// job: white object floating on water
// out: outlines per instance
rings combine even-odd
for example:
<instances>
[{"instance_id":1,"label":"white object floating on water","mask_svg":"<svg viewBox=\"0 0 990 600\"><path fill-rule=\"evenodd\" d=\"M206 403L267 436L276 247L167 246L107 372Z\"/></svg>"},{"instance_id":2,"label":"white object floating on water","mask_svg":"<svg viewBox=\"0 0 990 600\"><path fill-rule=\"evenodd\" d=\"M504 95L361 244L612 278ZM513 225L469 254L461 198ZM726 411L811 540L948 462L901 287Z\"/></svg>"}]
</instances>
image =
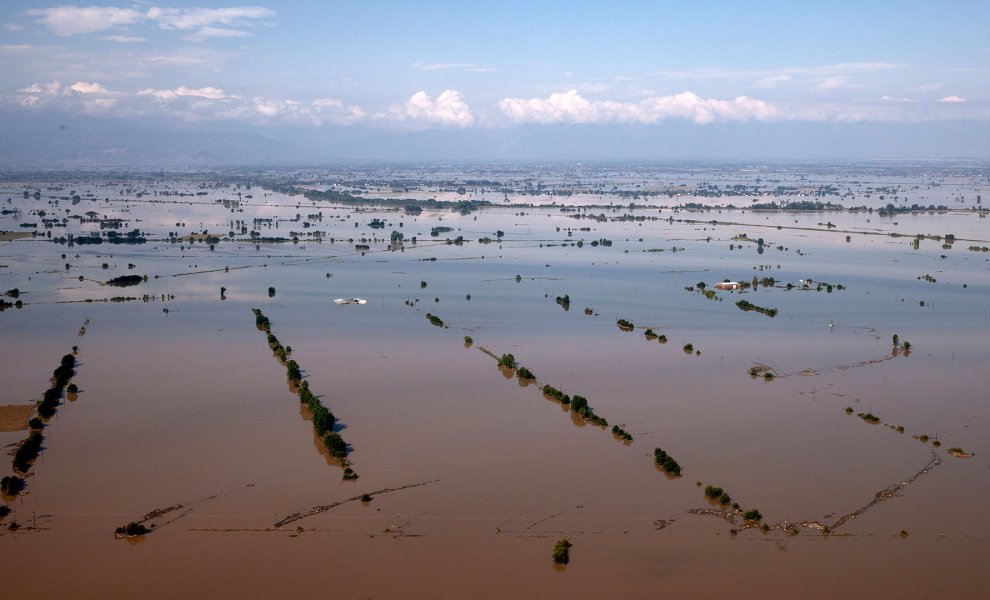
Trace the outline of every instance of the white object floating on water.
<instances>
[{"instance_id":1,"label":"white object floating on water","mask_svg":"<svg viewBox=\"0 0 990 600\"><path fill-rule=\"evenodd\" d=\"M340 305L357 304L362 305L367 303L367 301L363 299L359 298L345 299L340 298L332 300L335 304Z\"/></svg>"}]
</instances>

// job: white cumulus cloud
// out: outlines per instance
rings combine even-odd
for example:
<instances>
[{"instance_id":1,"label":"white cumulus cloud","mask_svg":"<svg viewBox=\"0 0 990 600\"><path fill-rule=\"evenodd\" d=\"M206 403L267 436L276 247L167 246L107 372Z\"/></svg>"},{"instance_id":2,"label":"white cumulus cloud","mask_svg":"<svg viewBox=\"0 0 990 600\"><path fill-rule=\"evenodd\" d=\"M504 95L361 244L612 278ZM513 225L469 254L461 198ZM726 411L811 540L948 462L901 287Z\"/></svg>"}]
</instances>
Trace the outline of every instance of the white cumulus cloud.
<instances>
[{"instance_id":1,"label":"white cumulus cloud","mask_svg":"<svg viewBox=\"0 0 990 600\"><path fill-rule=\"evenodd\" d=\"M254 98L254 109L259 115L270 118L276 116L285 110L278 102L271 101L259 98Z\"/></svg>"},{"instance_id":2,"label":"white cumulus cloud","mask_svg":"<svg viewBox=\"0 0 990 600\"><path fill-rule=\"evenodd\" d=\"M468 127L474 123L475 117L468 105L456 90L446 90L434 100L424 91L417 92L401 106L393 107L388 113L378 116L382 118L387 118L420 125L437 125L462 127Z\"/></svg>"},{"instance_id":3,"label":"white cumulus cloud","mask_svg":"<svg viewBox=\"0 0 990 600\"><path fill-rule=\"evenodd\" d=\"M655 124L671 118L687 119L699 124L706 124L718 120L730 121L771 120L778 116L776 108L761 100L740 96L730 101L702 98L691 92L672 95L650 97L636 103L607 100L589 101L573 90L551 94L548 98L505 98L497 104L499 108L512 122L557 123L600 123L609 122Z\"/></svg>"},{"instance_id":4,"label":"white cumulus cloud","mask_svg":"<svg viewBox=\"0 0 990 600\"><path fill-rule=\"evenodd\" d=\"M946 103L963 103L967 101L967 99L959 96L953 95L940 98L939 102Z\"/></svg>"},{"instance_id":5,"label":"white cumulus cloud","mask_svg":"<svg viewBox=\"0 0 990 600\"><path fill-rule=\"evenodd\" d=\"M110 94L111 92L101 84L85 82L80 81L73 84L69 89L80 94Z\"/></svg>"},{"instance_id":6,"label":"white cumulus cloud","mask_svg":"<svg viewBox=\"0 0 990 600\"><path fill-rule=\"evenodd\" d=\"M53 96L58 94L61 90L62 86L60 82L56 80L46 84L36 83L32 84L32 85L18 90L20 93L25 94Z\"/></svg>"}]
</instances>

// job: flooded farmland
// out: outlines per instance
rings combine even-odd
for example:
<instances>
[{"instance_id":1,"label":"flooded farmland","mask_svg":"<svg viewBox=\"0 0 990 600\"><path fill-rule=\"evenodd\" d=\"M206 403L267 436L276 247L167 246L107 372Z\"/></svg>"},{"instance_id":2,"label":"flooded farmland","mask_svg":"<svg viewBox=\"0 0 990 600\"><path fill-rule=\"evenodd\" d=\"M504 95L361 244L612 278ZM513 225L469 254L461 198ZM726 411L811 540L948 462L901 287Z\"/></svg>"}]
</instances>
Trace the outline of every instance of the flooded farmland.
<instances>
[{"instance_id":1,"label":"flooded farmland","mask_svg":"<svg viewBox=\"0 0 990 600\"><path fill-rule=\"evenodd\" d=\"M733 168L454 167L281 172L4 174L0 182L0 291L3 295L0 442L6 450L1 541L13 590L72 597L283 594L355 597L631 597L682 596L921 597L951 589L962 598L981 595L990 529L981 504L990 491L990 413L983 374L990 361L990 229L981 199L988 186L986 167ZM567 566L555 565L551 553L562 538L571 542ZM659 448L677 463L677 473L659 464Z\"/></svg>"}]
</instances>

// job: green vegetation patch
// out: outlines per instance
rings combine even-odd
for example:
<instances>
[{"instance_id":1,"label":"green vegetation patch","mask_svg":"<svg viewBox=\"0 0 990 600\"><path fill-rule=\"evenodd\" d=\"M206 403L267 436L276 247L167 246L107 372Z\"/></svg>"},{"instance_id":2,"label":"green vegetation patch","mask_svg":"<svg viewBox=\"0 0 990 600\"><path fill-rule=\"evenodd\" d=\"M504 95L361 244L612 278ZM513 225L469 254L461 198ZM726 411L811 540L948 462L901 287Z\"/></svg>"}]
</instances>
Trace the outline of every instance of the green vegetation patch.
<instances>
[{"instance_id":1,"label":"green vegetation patch","mask_svg":"<svg viewBox=\"0 0 990 600\"><path fill-rule=\"evenodd\" d=\"M134 521L136 522L131 522L124 526L117 527L114 534L118 537L136 537L146 535L152 531L142 523Z\"/></svg>"},{"instance_id":2,"label":"green vegetation patch","mask_svg":"<svg viewBox=\"0 0 990 600\"><path fill-rule=\"evenodd\" d=\"M778 312L776 308L768 308L759 306L751 303L745 300L741 300L736 302L737 307L744 311L753 311L761 313L774 318Z\"/></svg>"},{"instance_id":3,"label":"green vegetation patch","mask_svg":"<svg viewBox=\"0 0 990 600\"><path fill-rule=\"evenodd\" d=\"M562 565L567 565L569 562L569 549L574 545L566 538L557 541L552 552L552 557L555 564Z\"/></svg>"},{"instance_id":4,"label":"green vegetation patch","mask_svg":"<svg viewBox=\"0 0 990 600\"><path fill-rule=\"evenodd\" d=\"M665 451L658 447L654 450L655 461L656 465L669 474L676 477L681 476L681 466Z\"/></svg>"}]
</instances>

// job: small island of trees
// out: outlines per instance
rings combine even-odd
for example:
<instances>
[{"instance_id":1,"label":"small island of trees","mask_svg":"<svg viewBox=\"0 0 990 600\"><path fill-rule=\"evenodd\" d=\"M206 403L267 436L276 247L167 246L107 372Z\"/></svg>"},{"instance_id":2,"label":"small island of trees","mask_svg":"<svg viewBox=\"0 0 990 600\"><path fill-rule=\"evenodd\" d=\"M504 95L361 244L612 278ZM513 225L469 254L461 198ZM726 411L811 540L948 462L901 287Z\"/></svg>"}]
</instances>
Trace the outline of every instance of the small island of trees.
<instances>
[{"instance_id":1,"label":"small island of trees","mask_svg":"<svg viewBox=\"0 0 990 600\"><path fill-rule=\"evenodd\" d=\"M139 275L123 275L111 279L106 282L107 285L118 287L125 287L134 286L139 284L145 279Z\"/></svg>"},{"instance_id":2,"label":"small island of trees","mask_svg":"<svg viewBox=\"0 0 990 600\"><path fill-rule=\"evenodd\" d=\"M681 466L665 451L658 447L654 450L655 462L657 466L670 475L678 478L681 474Z\"/></svg>"},{"instance_id":3,"label":"small island of trees","mask_svg":"<svg viewBox=\"0 0 990 600\"><path fill-rule=\"evenodd\" d=\"M731 504L732 500L730 496L720 487L709 485L704 488L704 493L707 498L723 506Z\"/></svg>"},{"instance_id":4,"label":"small island of trees","mask_svg":"<svg viewBox=\"0 0 990 600\"><path fill-rule=\"evenodd\" d=\"M510 369L514 369L518 366L515 357L510 353L504 353L498 360L498 366L502 368Z\"/></svg>"},{"instance_id":5,"label":"small island of trees","mask_svg":"<svg viewBox=\"0 0 990 600\"><path fill-rule=\"evenodd\" d=\"M633 442L633 436L626 431L621 427L617 425L613 425L612 430L613 435L614 435L621 440L628 442Z\"/></svg>"},{"instance_id":6,"label":"small island of trees","mask_svg":"<svg viewBox=\"0 0 990 600\"><path fill-rule=\"evenodd\" d=\"M142 523L138 522L131 522L124 526L117 527L115 531L115 537L122 538L131 538L146 535L152 531Z\"/></svg>"},{"instance_id":7,"label":"small island of trees","mask_svg":"<svg viewBox=\"0 0 990 600\"><path fill-rule=\"evenodd\" d=\"M741 300L735 303L737 307L744 311L753 311L761 313L774 318L778 312L776 308L767 308L756 305L745 300Z\"/></svg>"},{"instance_id":8,"label":"small island of trees","mask_svg":"<svg viewBox=\"0 0 990 600\"><path fill-rule=\"evenodd\" d=\"M560 565L567 565L569 562L569 549L574 545L566 538L557 541L552 552L552 557L555 564Z\"/></svg>"}]
</instances>

